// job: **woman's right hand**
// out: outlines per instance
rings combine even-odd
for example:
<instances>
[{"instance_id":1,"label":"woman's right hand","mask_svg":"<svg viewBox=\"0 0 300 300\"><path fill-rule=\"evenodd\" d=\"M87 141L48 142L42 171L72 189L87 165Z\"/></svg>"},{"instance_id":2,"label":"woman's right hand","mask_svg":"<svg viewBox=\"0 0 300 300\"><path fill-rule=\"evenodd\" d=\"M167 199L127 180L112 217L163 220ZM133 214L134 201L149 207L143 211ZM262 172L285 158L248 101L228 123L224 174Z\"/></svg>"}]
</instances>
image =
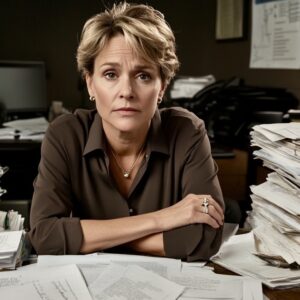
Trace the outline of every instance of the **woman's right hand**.
<instances>
[{"instance_id":1,"label":"woman's right hand","mask_svg":"<svg viewBox=\"0 0 300 300\"><path fill-rule=\"evenodd\" d=\"M223 225L224 221L224 214L223 210L219 204L209 195L203 195L189 194L177 203L169 207L160 210L154 213L157 221L158 227L163 231L170 230L179 227L191 224L200 223L204 223L209 225L214 228L218 228ZM206 211L204 202L206 198L208 202L208 208Z\"/></svg>"}]
</instances>

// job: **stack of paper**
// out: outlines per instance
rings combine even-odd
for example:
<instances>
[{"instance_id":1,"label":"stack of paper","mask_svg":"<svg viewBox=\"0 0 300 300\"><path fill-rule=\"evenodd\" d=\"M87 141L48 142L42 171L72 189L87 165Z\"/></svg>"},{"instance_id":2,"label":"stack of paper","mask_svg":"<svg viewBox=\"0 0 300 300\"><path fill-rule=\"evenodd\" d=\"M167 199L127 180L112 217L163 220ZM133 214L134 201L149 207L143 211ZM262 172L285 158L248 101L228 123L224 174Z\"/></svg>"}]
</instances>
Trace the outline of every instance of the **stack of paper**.
<instances>
[{"instance_id":1,"label":"stack of paper","mask_svg":"<svg viewBox=\"0 0 300 300\"><path fill-rule=\"evenodd\" d=\"M263 183L259 185L251 187L252 209L248 214L246 225L252 227L255 239L257 255L270 263L280 266L291 267L300 267L300 123L280 123L254 126L253 130L251 133L252 145L261 148L253 152L255 156L263 161L263 165L274 171L268 175L267 180Z\"/></svg>"},{"instance_id":2,"label":"stack of paper","mask_svg":"<svg viewBox=\"0 0 300 300\"><path fill-rule=\"evenodd\" d=\"M41 141L43 138L46 131L48 127L49 123L44 117L37 117L39 118L25 119L21 119L4 123L2 124L5 128L0 128L0 140L9 140L13 139L22 140L30 140Z\"/></svg>"},{"instance_id":3,"label":"stack of paper","mask_svg":"<svg viewBox=\"0 0 300 300\"><path fill-rule=\"evenodd\" d=\"M21 262L21 258L23 243L23 231L19 230L20 231L9 231L8 230L0 232L0 269L15 269Z\"/></svg>"},{"instance_id":4,"label":"stack of paper","mask_svg":"<svg viewBox=\"0 0 300 300\"><path fill-rule=\"evenodd\" d=\"M24 218L16 211L0 211L0 269L14 269L22 263L21 259L22 255L24 236L23 230Z\"/></svg>"},{"instance_id":5,"label":"stack of paper","mask_svg":"<svg viewBox=\"0 0 300 300\"><path fill-rule=\"evenodd\" d=\"M270 264L254 255L252 254L256 251L255 246L254 235L252 231L250 233L237 235L230 238L227 242L223 244L219 252L212 260L216 263L232 271L244 276L250 276L262 281L267 286L271 288L286 288L299 287L300 283L300 269L280 268L270 265Z\"/></svg>"},{"instance_id":6,"label":"stack of paper","mask_svg":"<svg viewBox=\"0 0 300 300\"><path fill-rule=\"evenodd\" d=\"M16 211L11 210L9 211L0 211L0 232L6 230L16 231L23 230L24 218L23 216Z\"/></svg>"}]
</instances>

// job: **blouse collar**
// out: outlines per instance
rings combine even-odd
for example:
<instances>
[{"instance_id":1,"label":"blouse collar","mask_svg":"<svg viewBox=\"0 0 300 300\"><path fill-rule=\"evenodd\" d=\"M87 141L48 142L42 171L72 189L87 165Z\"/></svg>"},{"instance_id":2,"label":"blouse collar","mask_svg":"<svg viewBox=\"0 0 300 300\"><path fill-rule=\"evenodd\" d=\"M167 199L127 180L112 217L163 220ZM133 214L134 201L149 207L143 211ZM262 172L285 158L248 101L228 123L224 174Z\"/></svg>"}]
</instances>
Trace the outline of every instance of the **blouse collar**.
<instances>
[{"instance_id":1,"label":"blouse collar","mask_svg":"<svg viewBox=\"0 0 300 300\"><path fill-rule=\"evenodd\" d=\"M149 131L147 146L147 152L157 152L162 153L168 155L169 153L169 149L167 143L167 137L164 132L162 126L161 116L159 110L157 109L152 119ZM106 139L101 118L96 111L93 115L94 117L90 126L88 134L87 141L84 148L83 155L84 156L94 151L99 150L105 152L106 146Z\"/></svg>"}]
</instances>

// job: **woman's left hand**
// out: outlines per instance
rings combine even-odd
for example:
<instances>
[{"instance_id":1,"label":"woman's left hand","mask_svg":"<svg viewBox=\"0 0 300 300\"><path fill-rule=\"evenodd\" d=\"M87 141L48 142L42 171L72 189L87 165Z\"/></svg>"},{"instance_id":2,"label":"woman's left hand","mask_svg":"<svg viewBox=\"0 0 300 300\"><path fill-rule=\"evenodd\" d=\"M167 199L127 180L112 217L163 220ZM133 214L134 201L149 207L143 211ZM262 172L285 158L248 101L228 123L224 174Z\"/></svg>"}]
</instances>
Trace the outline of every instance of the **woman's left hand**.
<instances>
[{"instance_id":1,"label":"woman's left hand","mask_svg":"<svg viewBox=\"0 0 300 300\"><path fill-rule=\"evenodd\" d=\"M199 223L206 223L214 228L218 228L223 225L224 219L224 215L222 207L218 203L217 201L213 199L211 195L187 194L182 200L171 206L152 213L154 215L160 231L165 231L187 225Z\"/></svg>"}]
</instances>

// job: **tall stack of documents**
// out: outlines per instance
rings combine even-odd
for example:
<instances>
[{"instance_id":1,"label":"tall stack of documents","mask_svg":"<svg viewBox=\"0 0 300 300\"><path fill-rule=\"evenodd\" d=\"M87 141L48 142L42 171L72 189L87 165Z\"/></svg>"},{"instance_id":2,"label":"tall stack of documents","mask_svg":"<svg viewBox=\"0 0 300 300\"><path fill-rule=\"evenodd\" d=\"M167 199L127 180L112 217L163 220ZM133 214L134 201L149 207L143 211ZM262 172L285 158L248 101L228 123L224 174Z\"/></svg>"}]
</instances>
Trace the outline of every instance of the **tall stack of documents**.
<instances>
[{"instance_id":1,"label":"tall stack of documents","mask_svg":"<svg viewBox=\"0 0 300 300\"><path fill-rule=\"evenodd\" d=\"M249 233L232 236L229 240L222 245L220 251L212 259L213 262L222 266L234 272L244 276L250 276L260 281L265 285L273 289L278 288L283 289L285 288L300 287L300 269L280 268L271 264L266 261L261 259L254 254L256 250L253 231L249 232Z\"/></svg>"},{"instance_id":2,"label":"tall stack of documents","mask_svg":"<svg viewBox=\"0 0 300 300\"><path fill-rule=\"evenodd\" d=\"M300 264L300 123L295 123L266 124L254 126L251 135L252 146L259 148L253 152L255 158L262 160L264 166L272 170L268 175L266 181L259 185L251 186L252 211L248 212L248 217L245 225L250 226L253 230L257 255L272 264L285 267L295 268L299 268Z\"/></svg>"}]
</instances>

